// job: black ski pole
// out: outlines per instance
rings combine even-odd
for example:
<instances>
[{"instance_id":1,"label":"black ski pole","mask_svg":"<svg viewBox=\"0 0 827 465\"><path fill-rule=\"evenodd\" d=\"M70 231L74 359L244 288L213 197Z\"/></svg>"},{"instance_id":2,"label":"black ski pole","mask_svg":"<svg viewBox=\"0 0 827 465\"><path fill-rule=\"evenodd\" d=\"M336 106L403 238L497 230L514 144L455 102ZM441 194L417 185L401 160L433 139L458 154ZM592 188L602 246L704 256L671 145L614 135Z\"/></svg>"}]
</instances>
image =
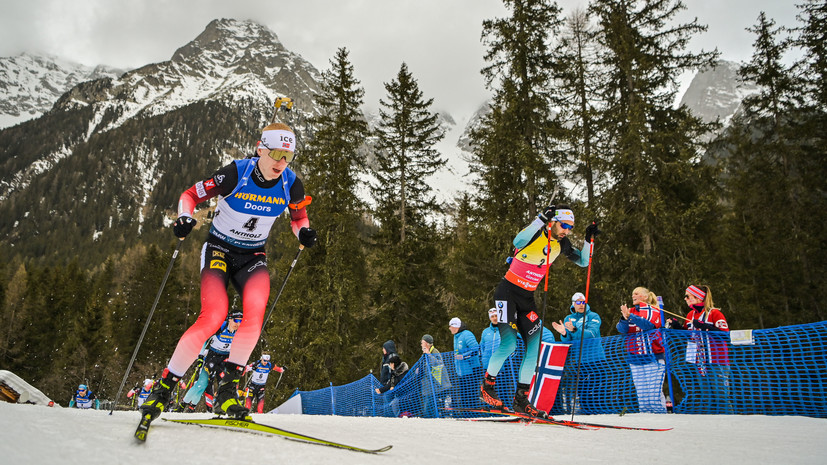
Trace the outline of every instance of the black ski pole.
<instances>
[{"instance_id":1,"label":"black ski pole","mask_svg":"<svg viewBox=\"0 0 827 465\"><path fill-rule=\"evenodd\" d=\"M112 415L116 403L121 394L138 352L147 331L153 315L161 296L167 280L170 274L184 240L182 237L176 246L159 289L152 307L150 311L143 329L126 370L111 410L108 415Z\"/></svg>"}]
</instances>

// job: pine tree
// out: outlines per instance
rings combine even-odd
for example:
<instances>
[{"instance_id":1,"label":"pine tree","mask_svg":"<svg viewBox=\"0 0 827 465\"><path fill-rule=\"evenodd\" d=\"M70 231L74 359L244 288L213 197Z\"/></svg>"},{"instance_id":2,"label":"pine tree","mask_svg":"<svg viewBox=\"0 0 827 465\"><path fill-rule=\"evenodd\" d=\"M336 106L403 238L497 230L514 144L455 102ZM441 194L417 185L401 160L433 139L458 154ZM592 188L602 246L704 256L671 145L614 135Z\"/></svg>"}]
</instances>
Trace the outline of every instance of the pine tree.
<instances>
[{"instance_id":1,"label":"pine tree","mask_svg":"<svg viewBox=\"0 0 827 465\"><path fill-rule=\"evenodd\" d=\"M794 68L784 65L783 58L794 43L793 38L780 35L786 31L761 12L755 26L749 29L755 36L753 57L739 71L740 79L758 86L760 92L744 100L744 113L736 118L722 141L726 155L725 194L733 213L728 216L723 241L739 244L737 248L724 251L731 266L726 275L732 284L731 297L738 302L745 321L765 327L821 320L824 316L822 300L825 296L825 287L820 277L824 271L823 229L812 213L824 208L823 183L825 171L823 140L824 128L817 123L819 112L808 92L813 86L799 79ZM768 227L769 212L782 212L785 226L783 237Z\"/></svg>"},{"instance_id":2,"label":"pine tree","mask_svg":"<svg viewBox=\"0 0 827 465\"><path fill-rule=\"evenodd\" d=\"M444 319L445 314L440 311L434 291L437 282L441 282L435 243L436 231L432 218L440 209L425 179L446 163L434 146L444 135L437 122L437 115L429 111L434 99L424 99L423 94L407 66L403 62L395 79L385 84L387 99L380 100L380 120L377 127L378 151L373 173L377 181L371 188L376 203L375 216L380 225L374 239L372 266L375 270L374 301L378 306L380 325L394 328L401 339L409 338L413 345L423 327Z\"/></svg>"},{"instance_id":3,"label":"pine tree","mask_svg":"<svg viewBox=\"0 0 827 465\"><path fill-rule=\"evenodd\" d=\"M586 186L585 191L588 205L593 208L595 201L595 172L601 169L596 165L599 160L596 156L599 140L598 114L601 102L597 99L601 85L600 73L597 64L597 50L596 33L587 10L577 9L568 16L560 38L560 60L561 64L557 90L560 95L560 117L568 128L566 141L576 166L573 181L577 182L582 179Z\"/></svg>"},{"instance_id":4,"label":"pine tree","mask_svg":"<svg viewBox=\"0 0 827 465\"><path fill-rule=\"evenodd\" d=\"M475 172L479 177L478 188L480 205L487 216L511 222L511 226L524 223L526 215L533 216L548 202L551 190L557 181L551 170L562 165L562 155L556 151L553 137L561 129L550 113L557 101L552 80L560 65L550 47L550 37L557 34L562 23L559 5L547 0L505 0L504 4L511 10L511 17L483 21L483 41L488 47L485 57L487 65L482 71L488 87L496 89L492 105L495 109L485 119L481 129L473 133ZM507 204L509 212L502 211L501 204ZM514 210L512 202L521 207ZM501 202L506 197L510 202Z\"/></svg>"},{"instance_id":5,"label":"pine tree","mask_svg":"<svg viewBox=\"0 0 827 465\"><path fill-rule=\"evenodd\" d=\"M602 123L608 143L603 154L606 170L603 174L612 184L599 194L606 233L597 252L612 250L612 260L601 260L608 275L620 278L615 297L625 296L632 287L642 284L677 301L680 287L689 280L707 280L704 252L708 249L698 225L715 218L713 170L699 159L702 148L699 139L709 129L684 107L673 109L678 76L684 71L711 65L716 56L713 52L690 53L685 47L692 36L706 30L696 22L675 23L675 15L685 7L679 0L649 0L640 2L624 0L595 0L591 5L591 12L599 23L600 65L607 78L600 97L607 107L602 115ZM625 271L635 269L634 279Z\"/></svg>"}]
</instances>

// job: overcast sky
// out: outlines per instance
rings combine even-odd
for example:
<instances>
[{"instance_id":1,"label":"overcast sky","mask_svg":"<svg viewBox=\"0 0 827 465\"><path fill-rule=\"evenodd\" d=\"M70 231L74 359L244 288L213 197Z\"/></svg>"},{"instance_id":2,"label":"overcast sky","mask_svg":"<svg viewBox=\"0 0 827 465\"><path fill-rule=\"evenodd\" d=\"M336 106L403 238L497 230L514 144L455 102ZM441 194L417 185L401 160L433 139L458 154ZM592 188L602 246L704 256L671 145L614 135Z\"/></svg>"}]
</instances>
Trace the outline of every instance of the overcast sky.
<instances>
[{"instance_id":1,"label":"overcast sky","mask_svg":"<svg viewBox=\"0 0 827 465\"><path fill-rule=\"evenodd\" d=\"M406 62L426 97L435 99L434 108L448 110L462 123L489 95L479 71L484 65L484 49L480 41L482 20L506 16L502 0L299 0L295 1L205 0L0 0L0 56L14 56L26 51L52 54L68 60L90 65L104 64L124 68L132 68L169 59L177 48L194 39L211 20L219 18L252 19L271 28L288 49L301 55L320 70L325 70L339 46L348 48L356 75L366 90L365 104L373 109L386 94L382 84L394 78L402 62ZM684 0L687 6L681 19L697 18L710 29L691 43L693 49L719 49L724 59L739 61L750 58L753 36L743 29L754 24L761 10L782 25L794 26L797 10L793 5L802 0ZM586 5L586 0L557 0L567 14L577 5Z\"/></svg>"}]
</instances>

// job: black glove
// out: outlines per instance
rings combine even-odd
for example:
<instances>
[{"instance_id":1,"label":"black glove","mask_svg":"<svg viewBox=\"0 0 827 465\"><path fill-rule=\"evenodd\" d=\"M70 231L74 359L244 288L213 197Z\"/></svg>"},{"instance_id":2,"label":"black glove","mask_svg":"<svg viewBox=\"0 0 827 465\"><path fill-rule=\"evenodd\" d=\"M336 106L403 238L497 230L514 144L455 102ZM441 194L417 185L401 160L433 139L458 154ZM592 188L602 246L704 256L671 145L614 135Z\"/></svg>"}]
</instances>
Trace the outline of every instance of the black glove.
<instances>
[{"instance_id":1,"label":"black glove","mask_svg":"<svg viewBox=\"0 0 827 465\"><path fill-rule=\"evenodd\" d=\"M186 216L178 217L173 226L173 231L176 237L180 238L184 238L190 233L197 222L194 218Z\"/></svg>"},{"instance_id":2,"label":"black glove","mask_svg":"<svg viewBox=\"0 0 827 465\"><path fill-rule=\"evenodd\" d=\"M682 322L678 319L674 318L671 318L666 321L666 327L669 329L684 329L683 326Z\"/></svg>"},{"instance_id":3,"label":"black glove","mask_svg":"<svg viewBox=\"0 0 827 465\"><path fill-rule=\"evenodd\" d=\"M205 359L204 356L199 356L196 361L195 365L195 369L196 371L200 369L204 364Z\"/></svg>"},{"instance_id":4,"label":"black glove","mask_svg":"<svg viewBox=\"0 0 827 465\"><path fill-rule=\"evenodd\" d=\"M315 230L311 228L307 227L302 227L299 231L298 237L301 244L306 247L311 247L316 244L317 238L317 234Z\"/></svg>"},{"instance_id":5,"label":"black glove","mask_svg":"<svg viewBox=\"0 0 827 465\"><path fill-rule=\"evenodd\" d=\"M598 228L596 220L586 228L585 233L585 242L591 242L592 238L596 236L602 232Z\"/></svg>"},{"instance_id":6,"label":"black glove","mask_svg":"<svg viewBox=\"0 0 827 465\"><path fill-rule=\"evenodd\" d=\"M545 223L548 223L555 216L556 210L556 205L550 205L543 210L543 211L538 214L538 218Z\"/></svg>"},{"instance_id":7,"label":"black glove","mask_svg":"<svg viewBox=\"0 0 827 465\"><path fill-rule=\"evenodd\" d=\"M713 330L717 330L717 329L714 324L709 323L705 322L696 319L694 320L693 321L693 327L697 329L703 329L709 331Z\"/></svg>"}]
</instances>

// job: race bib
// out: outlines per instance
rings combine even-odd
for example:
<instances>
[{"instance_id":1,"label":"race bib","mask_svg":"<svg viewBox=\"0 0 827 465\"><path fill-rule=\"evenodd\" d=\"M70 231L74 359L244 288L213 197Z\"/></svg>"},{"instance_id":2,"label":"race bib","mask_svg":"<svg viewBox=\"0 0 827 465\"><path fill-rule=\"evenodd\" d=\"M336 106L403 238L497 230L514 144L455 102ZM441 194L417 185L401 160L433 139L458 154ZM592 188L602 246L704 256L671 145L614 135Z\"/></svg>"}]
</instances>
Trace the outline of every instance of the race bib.
<instances>
[{"instance_id":1,"label":"race bib","mask_svg":"<svg viewBox=\"0 0 827 465\"><path fill-rule=\"evenodd\" d=\"M501 300L495 300L495 307L497 311L498 317L498 323L509 323L509 321L507 301Z\"/></svg>"}]
</instances>

